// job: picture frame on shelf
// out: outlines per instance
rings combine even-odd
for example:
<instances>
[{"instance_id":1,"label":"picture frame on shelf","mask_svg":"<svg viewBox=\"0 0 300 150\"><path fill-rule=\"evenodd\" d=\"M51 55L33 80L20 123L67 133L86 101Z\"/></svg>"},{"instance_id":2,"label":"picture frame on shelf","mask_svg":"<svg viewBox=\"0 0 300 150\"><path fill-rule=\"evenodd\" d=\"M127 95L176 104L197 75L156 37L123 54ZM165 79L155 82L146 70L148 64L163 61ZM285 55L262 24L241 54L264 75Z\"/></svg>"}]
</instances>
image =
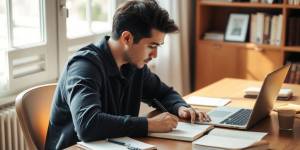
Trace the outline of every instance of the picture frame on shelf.
<instances>
[{"instance_id":1,"label":"picture frame on shelf","mask_svg":"<svg viewBox=\"0 0 300 150\"><path fill-rule=\"evenodd\" d=\"M245 42L248 28L249 21L250 15L248 14L241 14L234 13L230 14L228 22L226 29L225 38L226 41Z\"/></svg>"}]
</instances>

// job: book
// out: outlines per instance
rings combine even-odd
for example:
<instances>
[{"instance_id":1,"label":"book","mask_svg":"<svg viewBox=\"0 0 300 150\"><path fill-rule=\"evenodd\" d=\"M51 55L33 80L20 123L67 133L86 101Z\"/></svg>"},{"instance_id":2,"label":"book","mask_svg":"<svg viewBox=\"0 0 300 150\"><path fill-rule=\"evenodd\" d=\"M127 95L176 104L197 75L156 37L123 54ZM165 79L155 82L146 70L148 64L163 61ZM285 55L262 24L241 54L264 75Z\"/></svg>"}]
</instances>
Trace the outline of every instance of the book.
<instances>
[{"instance_id":1,"label":"book","mask_svg":"<svg viewBox=\"0 0 300 150\"><path fill-rule=\"evenodd\" d=\"M297 67L296 64L293 63L291 67L289 75L290 75L290 78L289 83L295 83L296 75L296 71Z\"/></svg>"},{"instance_id":2,"label":"book","mask_svg":"<svg viewBox=\"0 0 300 150\"><path fill-rule=\"evenodd\" d=\"M250 42L255 43L256 43L256 14L251 14L251 23L250 27L251 25L250 30Z\"/></svg>"},{"instance_id":3,"label":"book","mask_svg":"<svg viewBox=\"0 0 300 150\"><path fill-rule=\"evenodd\" d=\"M269 44L270 42L270 24L271 24L270 22L271 18L270 20L271 16L267 14L264 16L264 26L263 39L263 43L265 44Z\"/></svg>"},{"instance_id":4,"label":"book","mask_svg":"<svg viewBox=\"0 0 300 150\"><path fill-rule=\"evenodd\" d=\"M244 97L247 98L256 98L258 95L260 91L261 87L247 87L244 91ZM281 88L283 89L280 89L277 99L282 99L286 100L290 99L293 95L293 91L291 89L285 88Z\"/></svg>"},{"instance_id":5,"label":"book","mask_svg":"<svg viewBox=\"0 0 300 150\"><path fill-rule=\"evenodd\" d=\"M295 39L295 45L300 46L300 17L297 17L296 20L296 24L295 22L296 26L296 30L295 28L296 32L294 33L298 36L295 36L296 41ZM300 0L298 0L299 1L300 3Z\"/></svg>"},{"instance_id":6,"label":"book","mask_svg":"<svg viewBox=\"0 0 300 150\"><path fill-rule=\"evenodd\" d=\"M231 100L230 99L220 98L205 97L199 96L190 96L192 97L188 97L186 101L188 104L193 105L207 106L212 107L224 106L228 104Z\"/></svg>"},{"instance_id":7,"label":"book","mask_svg":"<svg viewBox=\"0 0 300 150\"><path fill-rule=\"evenodd\" d=\"M299 84L300 82L300 63L295 63L296 67L295 76L295 84Z\"/></svg>"},{"instance_id":8,"label":"book","mask_svg":"<svg viewBox=\"0 0 300 150\"><path fill-rule=\"evenodd\" d=\"M275 45L280 46L281 44L281 40L282 30L282 26L283 22L282 24L283 15L280 14L278 17L277 22L276 36L275 39Z\"/></svg>"},{"instance_id":9,"label":"book","mask_svg":"<svg viewBox=\"0 0 300 150\"><path fill-rule=\"evenodd\" d=\"M208 134L193 142L192 144L193 150L207 149L211 150L230 149L236 149L234 150L241 149L249 149L253 150L268 149L268 142L264 140L262 140L263 137L267 135L267 133L260 132L244 131L232 130L228 129L214 128L216 129L211 130Z\"/></svg>"},{"instance_id":10,"label":"book","mask_svg":"<svg viewBox=\"0 0 300 150\"><path fill-rule=\"evenodd\" d=\"M172 132L162 133L149 133L148 136L153 137L164 138L168 139L172 139L186 141L193 141L200 137L213 128L213 125L192 124L191 123L179 122L178 122L177 128L171 131Z\"/></svg>"},{"instance_id":11,"label":"book","mask_svg":"<svg viewBox=\"0 0 300 150\"><path fill-rule=\"evenodd\" d=\"M296 18L292 17L291 16L288 20L288 33L287 31L288 35L287 34L288 38L287 44L290 46L294 45L295 42L294 41L296 37L294 36L296 35L294 31L295 31Z\"/></svg>"},{"instance_id":12,"label":"book","mask_svg":"<svg viewBox=\"0 0 300 150\"><path fill-rule=\"evenodd\" d=\"M278 21L278 16L274 15L272 16L271 25L271 34L270 43L271 45L275 45L276 41L277 27L278 22L277 19Z\"/></svg>"},{"instance_id":13,"label":"book","mask_svg":"<svg viewBox=\"0 0 300 150\"><path fill-rule=\"evenodd\" d=\"M122 150L127 150L130 148L128 147L144 150L150 150L157 149L156 146L152 145L133 139L129 137L121 137L119 138L115 138L111 139L114 141L118 141L116 143L112 142L108 142L108 140L102 140L90 142L78 142L79 145L83 147L87 148L91 150L117 150L115 149ZM127 145L115 144L117 143L124 143Z\"/></svg>"},{"instance_id":14,"label":"book","mask_svg":"<svg viewBox=\"0 0 300 150\"><path fill-rule=\"evenodd\" d=\"M224 33L218 32L209 32L205 33L205 34L203 39L206 40L213 40L220 41L224 41Z\"/></svg>"},{"instance_id":15,"label":"book","mask_svg":"<svg viewBox=\"0 0 300 150\"><path fill-rule=\"evenodd\" d=\"M263 13L259 13L261 12L257 13L256 18L256 43L259 44L263 44L263 40L264 24L264 18L265 14Z\"/></svg>"}]
</instances>

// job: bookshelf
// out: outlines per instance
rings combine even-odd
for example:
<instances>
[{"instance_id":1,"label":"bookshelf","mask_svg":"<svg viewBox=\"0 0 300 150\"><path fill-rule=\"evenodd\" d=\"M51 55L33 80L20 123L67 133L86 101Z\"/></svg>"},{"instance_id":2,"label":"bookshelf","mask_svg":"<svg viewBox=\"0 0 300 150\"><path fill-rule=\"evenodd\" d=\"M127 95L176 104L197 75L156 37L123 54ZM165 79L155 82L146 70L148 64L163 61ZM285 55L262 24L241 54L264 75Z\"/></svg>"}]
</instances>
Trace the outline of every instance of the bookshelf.
<instances>
[{"instance_id":1,"label":"bookshelf","mask_svg":"<svg viewBox=\"0 0 300 150\"><path fill-rule=\"evenodd\" d=\"M230 77L246 79L263 80L266 74L287 63L300 63L300 43L290 45L290 26L289 21L292 17L296 17L300 18L300 5L292 5L288 4L288 0L285 0L281 3L272 4L245 2L231 2L207 0L196 0L196 35L195 70L195 88L198 89L210 84L225 77ZM280 37L279 35L280 43L278 44L269 44L272 42L261 44L257 44L250 40L251 26L251 19L249 21L247 34L245 42L233 42L224 40L222 41L204 39L204 34L212 31L223 32L225 35L230 13L250 14L250 19L253 14L261 13L266 14L272 17L282 15L282 21L280 22L282 30ZM300 76L300 64L298 68ZM300 30L298 32L300 35Z\"/></svg>"}]
</instances>

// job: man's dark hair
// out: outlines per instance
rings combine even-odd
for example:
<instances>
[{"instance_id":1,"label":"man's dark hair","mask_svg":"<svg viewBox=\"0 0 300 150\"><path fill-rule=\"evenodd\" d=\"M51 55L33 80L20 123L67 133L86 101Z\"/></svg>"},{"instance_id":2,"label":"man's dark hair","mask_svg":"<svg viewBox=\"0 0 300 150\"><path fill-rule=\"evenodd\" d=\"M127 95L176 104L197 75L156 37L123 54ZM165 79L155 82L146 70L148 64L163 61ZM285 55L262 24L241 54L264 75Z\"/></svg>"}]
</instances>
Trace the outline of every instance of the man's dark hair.
<instances>
[{"instance_id":1,"label":"man's dark hair","mask_svg":"<svg viewBox=\"0 0 300 150\"><path fill-rule=\"evenodd\" d=\"M116 40L120 38L121 34L125 31L129 31L133 36L134 43L138 43L142 38L151 37L151 29L156 29L161 32L166 33L171 33L177 31L178 27L175 25L174 20L170 19L167 11L159 6L155 0L133 0L127 2L117 9L114 15L113 19L112 34L112 38Z\"/></svg>"}]
</instances>

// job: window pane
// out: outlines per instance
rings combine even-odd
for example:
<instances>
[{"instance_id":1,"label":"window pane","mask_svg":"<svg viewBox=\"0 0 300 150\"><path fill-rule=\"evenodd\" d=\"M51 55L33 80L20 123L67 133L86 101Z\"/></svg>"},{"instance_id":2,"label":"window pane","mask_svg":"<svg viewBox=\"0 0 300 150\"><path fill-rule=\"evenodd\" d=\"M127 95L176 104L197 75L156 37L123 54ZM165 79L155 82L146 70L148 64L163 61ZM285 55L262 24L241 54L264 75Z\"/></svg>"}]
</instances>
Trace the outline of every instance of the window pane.
<instances>
[{"instance_id":1,"label":"window pane","mask_svg":"<svg viewBox=\"0 0 300 150\"><path fill-rule=\"evenodd\" d=\"M67 37L70 38L79 37L85 35L86 35L90 32L88 19L87 18L87 4L88 0L67 0L66 7L68 8L69 12L69 16L67 19Z\"/></svg>"},{"instance_id":2,"label":"window pane","mask_svg":"<svg viewBox=\"0 0 300 150\"><path fill-rule=\"evenodd\" d=\"M6 11L7 11L5 2L7 1L3 0L0 0L0 30L1 28L0 37L0 51L6 48L8 48L8 39L7 22Z\"/></svg>"},{"instance_id":3,"label":"window pane","mask_svg":"<svg viewBox=\"0 0 300 150\"><path fill-rule=\"evenodd\" d=\"M110 16L110 11L112 7L111 4L111 0L93 0L92 5L92 31L95 32L100 32L106 30L111 29L111 26L109 22L109 18L113 16Z\"/></svg>"},{"instance_id":4,"label":"window pane","mask_svg":"<svg viewBox=\"0 0 300 150\"><path fill-rule=\"evenodd\" d=\"M12 0L12 5L13 25L13 44L14 46L25 45L29 44L38 43L42 41L42 33L41 22L40 17L41 19L40 4L40 0Z\"/></svg>"},{"instance_id":5,"label":"window pane","mask_svg":"<svg viewBox=\"0 0 300 150\"><path fill-rule=\"evenodd\" d=\"M111 27L109 21L112 16L110 15L112 0L67 0L67 1L66 5L69 10L69 16L67 19L67 37L70 38L74 38L83 36L91 34L109 30Z\"/></svg>"}]
</instances>

